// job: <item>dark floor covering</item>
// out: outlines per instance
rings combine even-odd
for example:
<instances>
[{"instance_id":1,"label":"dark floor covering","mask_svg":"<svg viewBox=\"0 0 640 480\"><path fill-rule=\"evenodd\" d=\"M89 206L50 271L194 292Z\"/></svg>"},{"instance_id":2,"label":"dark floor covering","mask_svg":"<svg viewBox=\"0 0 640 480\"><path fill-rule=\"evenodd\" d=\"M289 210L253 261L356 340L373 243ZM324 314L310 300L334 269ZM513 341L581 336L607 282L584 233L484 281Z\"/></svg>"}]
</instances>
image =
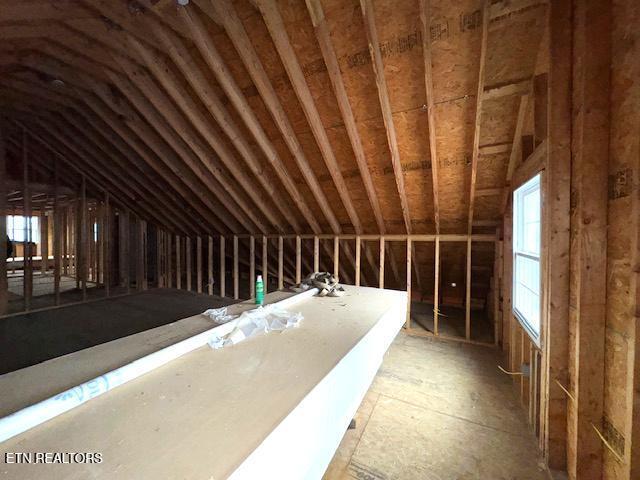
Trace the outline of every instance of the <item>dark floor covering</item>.
<instances>
[{"instance_id":1,"label":"dark floor covering","mask_svg":"<svg viewBox=\"0 0 640 480\"><path fill-rule=\"evenodd\" d=\"M173 322L202 312L207 309L235 303L232 299L212 296L174 289L153 289L123 297L107 299L38 312L28 313L0 319L0 375L70 353Z\"/></svg>"}]
</instances>

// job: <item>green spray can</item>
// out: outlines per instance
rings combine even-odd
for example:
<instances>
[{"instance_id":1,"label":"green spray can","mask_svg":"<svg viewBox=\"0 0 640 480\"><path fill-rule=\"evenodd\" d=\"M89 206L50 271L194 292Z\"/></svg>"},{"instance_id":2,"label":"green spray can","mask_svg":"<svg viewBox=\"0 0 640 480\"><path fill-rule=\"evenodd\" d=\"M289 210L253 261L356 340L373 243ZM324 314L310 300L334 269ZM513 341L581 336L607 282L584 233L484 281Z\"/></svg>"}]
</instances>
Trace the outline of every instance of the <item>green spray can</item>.
<instances>
[{"instance_id":1,"label":"green spray can","mask_svg":"<svg viewBox=\"0 0 640 480\"><path fill-rule=\"evenodd\" d=\"M263 305L264 301L264 285L263 280L261 275L257 275L256 286L256 298L255 300L257 305Z\"/></svg>"}]
</instances>

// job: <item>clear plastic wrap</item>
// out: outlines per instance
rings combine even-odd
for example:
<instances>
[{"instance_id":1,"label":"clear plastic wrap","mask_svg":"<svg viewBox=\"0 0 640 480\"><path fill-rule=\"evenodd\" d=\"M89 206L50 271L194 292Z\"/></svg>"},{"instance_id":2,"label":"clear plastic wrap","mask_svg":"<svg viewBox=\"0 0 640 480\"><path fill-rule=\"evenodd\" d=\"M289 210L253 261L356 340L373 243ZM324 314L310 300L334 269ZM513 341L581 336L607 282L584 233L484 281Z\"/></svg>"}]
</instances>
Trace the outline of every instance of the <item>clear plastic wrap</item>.
<instances>
[{"instance_id":1,"label":"clear plastic wrap","mask_svg":"<svg viewBox=\"0 0 640 480\"><path fill-rule=\"evenodd\" d=\"M282 331L291 328L297 327L303 318L301 313L293 313L273 305L268 305L265 307L260 307L243 313L237 320L236 327L230 333L221 336L213 334L208 341L209 346L214 349L218 349L230 345L236 344L246 339L272 331Z\"/></svg>"}]
</instances>

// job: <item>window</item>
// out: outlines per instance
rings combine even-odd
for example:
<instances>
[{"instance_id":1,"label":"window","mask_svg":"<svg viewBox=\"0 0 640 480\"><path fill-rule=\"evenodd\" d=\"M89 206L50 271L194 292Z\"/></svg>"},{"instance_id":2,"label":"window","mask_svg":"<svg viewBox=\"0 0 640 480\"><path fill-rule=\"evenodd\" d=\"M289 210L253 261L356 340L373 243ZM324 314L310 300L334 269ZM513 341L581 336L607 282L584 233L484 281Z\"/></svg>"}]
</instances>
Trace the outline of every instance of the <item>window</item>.
<instances>
[{"instance_id":1,"label":"window","mask_svg":"<svg viewBox=\"0 0 640 480\"><path fill-rule=\"evenodd\" d=\"M514 191L513 206L513 312L523 326L536 341L540 336L541 285L540 262L541 238L541 210L540 173Z\"/></svg>"},{"instance_id":2,"label":"window","mask_svg":"<svg viewBox=\"0 0 640 480\"><path fill-rule=\"evenodd\" d=\"M27 218L22 216L7 215L7 234L12 241L17 242L24 242L25 238ZM31 241L35 243L39 243L40 239L39 218L34 215L31 219Z\"/></svg>"}]
</instances>

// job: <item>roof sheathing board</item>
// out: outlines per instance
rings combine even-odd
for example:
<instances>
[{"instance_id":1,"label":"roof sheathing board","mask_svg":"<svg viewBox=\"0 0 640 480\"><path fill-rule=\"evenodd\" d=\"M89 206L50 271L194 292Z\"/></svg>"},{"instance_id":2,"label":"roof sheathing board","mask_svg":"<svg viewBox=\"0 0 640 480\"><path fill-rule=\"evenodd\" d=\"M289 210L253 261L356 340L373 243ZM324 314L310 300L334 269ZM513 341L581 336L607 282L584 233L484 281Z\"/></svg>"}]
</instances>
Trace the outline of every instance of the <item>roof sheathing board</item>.
<instances>
[{"instance_id":1,"label":"roof sheathing board","mask_svg":"<svg viewBox=\"0 0 640 480\"><path fill-rule=\"evenodd\" d=\"M304 2L290 3L280 2L279 7L290 40L310 91L341 173L345 180L349 195L353 198L352 191L364 191L353 152L333 90L330 78L317 42L311 20ZM308 146L305 151L314 151L314 157L322 161L322 167L315 171L328 198L335 198L338 205L342 205L332 179L325 165L315 140L311 134L308 139ZM359 201L352 200L365 232L374 232L376 228L368 200L362 203L363 196L359 196ZM334 209L339 221L345 232L353 232L347 213L343 208ZM308 137L304 132L302 137Z\"/></svg>"},{"instance_id":2,"label":"roof sheathing board","mask_svg":"<svg viewBox=\"0 0 640 480\"><path fill-rule=\"evenodd\" d=\"M245 29L259 58L263 65L268 77L289 120L313 172L317 178L324 174L329 175L326 167L311 133L310 128L273 43L266 26L259 12L254 9L251 14L241 18ZM330 231L323 212L318 207L314 197L301 176L295 179L299 188L304 188L303 194L309 206L325 231ZM348 217L344 211L337 192L333 186L321 183L322 189L328 199L337 198L338 202L329 202L334 206L333 210L340 223L348 223ZM301 66L304 72L304 65L301 61ZM286 22L286 17L282 20Z\"/></svg>"},{"instance_id":3,"label":"roof sheathing board","mask_svg":"<svg viewBox=\"0 0 640 480\"><path fill-rule=\"evenodd\" d=\"M438 181L441 229L442 233L464 233L468 219L468 189L471 160L482 29L482 2L478 0L461 0L452 2L446 1L432 2L432 14L430 28L432 47L433 83L435 107L436 137L439 165L439 176Z\"/></svg>"},{"instance_id":4,"label":"roof sheathing board","mask_svg":"<svg viewBox=\"0 0 640 480\"><path fill-rule=\"evenodd\" d=\"M338 2L333 0L323 2L323 7L330 32L333 47L337 56L345 87L354 116L371 176L388 232L393 233L405 233L399 199L391 165L389 148L386 137L386 133L379 104L376 83L370 60L359 1ZM354 160L352 168L356 168ZM371 227L376 231L378 227ZM366 218L363 214L361 220ZM372 214L369 218L373 221Z\"/></svg>"},{"instance_id":5,"label":"roof sheathing board","mask_svg":"<svg viewBox=\"0 0 640 480\"><path fill-rule=\"evenodd\" d=\"M413 233L431 233L435 232L433 204L427 111L425 107L426 96L423 53L419 33L419 7L417 1L399 3L392 0L377 0L374 6L376 26L379 38L384 67L384 72L400 154L400 160L404 176L408 203Z\"/></svg>"}]
</instances>

